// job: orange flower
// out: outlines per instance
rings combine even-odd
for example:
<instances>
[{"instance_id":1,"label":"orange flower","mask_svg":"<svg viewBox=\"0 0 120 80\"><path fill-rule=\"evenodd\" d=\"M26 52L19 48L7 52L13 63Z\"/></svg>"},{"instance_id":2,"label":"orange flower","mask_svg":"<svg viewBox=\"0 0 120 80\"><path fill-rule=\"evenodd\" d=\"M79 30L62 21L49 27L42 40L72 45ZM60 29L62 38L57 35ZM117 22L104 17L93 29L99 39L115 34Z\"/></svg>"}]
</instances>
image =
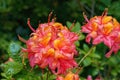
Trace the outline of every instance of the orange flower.
<instances>
[{"instance_id":1,"label":"orange flower","mask_svg":"<svg viewBox=\"0 0 120 80\"><path fill-rule=\"evenodd\" d=\"M78 38L77 34L74 33L69 31L67 28L68 27L63 26L61 23L55 22L54 21L46 23L40 24L39 25L37 29L35 30L31 27L30 22L28 19L28 24L30 28L33 32L31 35L31 36L27 41L23 41L26 42L27 48L28 49L23 49L23 51L28 53L28 57L31 67L35 67L33 66L37 65L41 68L44 68L48 66L54 74L58 74L65 73L65 72L68 68L72 68L76 66L77 66L77 64L74 59L74 55L76 55L77 54L76 47L74 44L75 41L79 39Z\"/></svg>"},{"instance_id":2,"label":"orange flower","mask_svg":"<svg viewBox=\"0 0 120 80\"><path fill-rule=\"evenodd\" d=\"M120 40L119 36L120 28L119 22L114 18L111 16L107 16L107 11L105 10L102 15L103 16L96 16L92 18L89 20L87 18L84 14L84 16L87 22L86 24L82 26L82 32L88 33L88 35L86 37L86 42L90 43L90 40L93 39L92 43L96 45L97 44L101 43L102 42L111 49L106 55L106 57L111 57L109 56L113 53L111 52L115 52L116 53L120 48L120 46L117 44L120 44L120 41L118 43L118 37L119 39Z\"/></svg>"},{"instance_id":3,"label":"orange flower","mask_svg":"<svg viewBox=\"0 0 120 80\"><path fill-rule=\"evenodd\" d=\"M66 77L58 76L56 80L79 80L79 78L78 74L75 74L71 72L70 72L65 76Z\"/></svg>"}]
</instances>

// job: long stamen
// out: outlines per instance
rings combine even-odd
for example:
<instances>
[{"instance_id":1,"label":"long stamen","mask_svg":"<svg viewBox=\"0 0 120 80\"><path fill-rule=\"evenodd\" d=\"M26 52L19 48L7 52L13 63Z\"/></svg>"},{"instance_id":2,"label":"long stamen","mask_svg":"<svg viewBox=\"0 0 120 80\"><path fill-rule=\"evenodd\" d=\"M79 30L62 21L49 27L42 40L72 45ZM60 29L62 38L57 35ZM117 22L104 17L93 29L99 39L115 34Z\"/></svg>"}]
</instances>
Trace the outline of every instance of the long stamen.
<instances>
[{"instance_id":1,"label":"long stamen","mask_svg":"<svg viewBox=\"0 0 120 80\"><path fill-rule=\"evenodd\" d=\"M108 8L105 8L104 13L103 11L102 16L106 16L108 12Z\"/></svg>"},{"instance_id":2,"label":"long stamen","mask_svg":"<svg viewBox=\"0 0 120 80\"><path fill-rule=\"evenodd\" d=\"M88 23L89 21L87 17L83 11L83 16Z\"/></svg>"},{"instance_id":3,"label":"long stamen","mask_svg":"<svg viewBox=\"0 0 120 80\"><path fill-rule=\"evenodd\" d=\"M52 22L55 22L56 20L56 16L55 14L52 20Z\"/></svg>"},{"instance_id":4,"label":"long stamen","mask_svg":"<svg viewBox=\"0 0 120 80\"><path fill-rule=\"evenodd\" d=\"M19 40L25 43L28 41L22 38L22 37L18 35Z\"/></svg>"},{"instance_id":5,"label":"long stamen","mask_svg":"<svg viewBox=\"0 0 120 80\"><path fill-rule=\"evenodd\" d=\"M30 22L30 18L29 17L27 23L30 29L34 32L35 32L35 29L31 26Z\"/></svg>"},{"instance_id":6,"label":"long stamen","mask_svg":"<svg viewBox=\"0 0 120 80\"><path fill-rule=\"evenodd\" d=\"M54 12L50 12L49 16L48 17L48 24L50 21L50 19L53 13Z\"/></svg>"}]
</instances>

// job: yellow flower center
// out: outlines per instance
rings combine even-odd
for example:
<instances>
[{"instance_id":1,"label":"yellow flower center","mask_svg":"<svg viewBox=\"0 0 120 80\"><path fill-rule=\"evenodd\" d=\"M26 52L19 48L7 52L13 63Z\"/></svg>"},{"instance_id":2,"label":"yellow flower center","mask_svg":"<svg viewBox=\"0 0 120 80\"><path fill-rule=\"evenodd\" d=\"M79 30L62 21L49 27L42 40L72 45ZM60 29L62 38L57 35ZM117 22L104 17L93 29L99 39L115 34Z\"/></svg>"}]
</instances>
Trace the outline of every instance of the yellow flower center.
<instances>
[{"instance_id":1,"label":"yellow flower center","mask_svg":"<svg viewBox=\"0 0 120 80\"><path fill-rule=\"evenodd\" d=\"M113 24L112 23L108 23L104 25L103 29L103 33L107 35L113 30Z\"/></svg>"},{"instance_id":2,"label":"yellow flower center","mask_svg":"<svg viewBox=\"0 0 120 80\"><path fill-rule=\"evenodd\" d=\"M48 33L48 34L41 39L40 38L40 43L45 46L47 46L47 45L49 42L51 38L52 34L50 33Z\"/></svg>"},{"instance_id":3,"label":"yellow flower center","mask_svg":"<svg viewBox=\"0 0 120 80\"><path fill-rule=\"evenodd\" d=\"M97 31L98 27L98 24L95 22L93 22L92 25L92 29L93 31Z\"/></svg>"},{"instance_id":4,"label":"yellow flower center","mask_svg":"<svg viewBox=\"0 0 120 80\"><path fill-rule=\"evenodd\" d=\"M105 24L111 21L112 19L112 17L110 16L104 16L102 20L102 23Z\"/></svg>"}]
</instances>

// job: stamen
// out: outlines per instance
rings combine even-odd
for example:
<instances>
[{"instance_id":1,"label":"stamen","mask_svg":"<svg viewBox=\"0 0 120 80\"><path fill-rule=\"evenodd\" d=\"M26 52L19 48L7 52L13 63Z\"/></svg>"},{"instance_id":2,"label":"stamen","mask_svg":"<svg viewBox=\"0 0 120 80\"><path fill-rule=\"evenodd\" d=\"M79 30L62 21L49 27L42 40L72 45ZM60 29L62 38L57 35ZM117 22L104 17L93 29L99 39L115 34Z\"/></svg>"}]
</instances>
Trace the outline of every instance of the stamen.
<instances>
[{"instance_id":1,"label":"stamen","mask_svg":"<svg viewBox=\"0 0 120 80\"><path fill-rule=\"evenodd\" d=\"M102 13L102 17L107 15L108 11L108 8L105 8L104 12Z\"/></svg>"},{"instance_id":2,"label":"stamen","mask_svg":"<svg viewBox=\"0 0 120 80\"><path fill-rule=\"evenodd\" d=\"M87 17L83 11L83 16L88 23L89 21Z\"/></svg>"},{"instance_id":3,"label":"stamen","mask_svg":"<svg viewBox=\"0 0 120 80\"><path fill-rule=\"evenodd\" d=\"M25 43L28 41L22 38L22 37L18 35L19 40Z\"/></svg>"},{"instance_id":4,"label":"stamen","mask_svg":"<svg viewBox=\"0 0 120 80\"><path fill-rule=\"evenodd\" d=\"M54 12L50 12L49 16L48 17L48 24L50 21L50 19L53 13Z\"/></svg>"},{"instance_id":5,"label":"stamen","mask_svg":"<svg viewBox=\"0 0 120 80\"><path fill-rule=\"evenodd\" d=\"M27 23L30 29L34 32L35 32L35 29L31 26L30 22L30 18L29 17Z\"/></svg>"},{"instance_id":6,"label":"stamen","mask_svg":"<svg viewBox=\"0 0 120 80\"><path fill-rule=\"evenodd\" d=\"M52 20L52 22L55 22L56 20L56 16L55 14Z\"/></svg>"}]
</instances>

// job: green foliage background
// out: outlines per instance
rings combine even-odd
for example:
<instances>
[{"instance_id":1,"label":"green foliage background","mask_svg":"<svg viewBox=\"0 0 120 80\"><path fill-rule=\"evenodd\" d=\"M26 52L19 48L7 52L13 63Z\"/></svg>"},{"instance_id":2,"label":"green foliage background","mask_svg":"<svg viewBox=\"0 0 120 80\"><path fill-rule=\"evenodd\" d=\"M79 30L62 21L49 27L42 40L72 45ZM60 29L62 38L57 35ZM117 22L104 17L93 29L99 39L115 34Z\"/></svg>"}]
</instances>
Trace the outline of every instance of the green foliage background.
<instances>
[{"instance_id":1,"label":"green foliage background","mask_svg":"<svg viewBox=\"0 0 120 80\"><path fill-rule=\"evenodd\" d=\"M17 80L40 80L41 73L40 69L36 67L35 69L30 72L32 73L29 72L31 68L27 65L28 61L26 61L26 64L27 70L21 62L20 51L20 47L24 45L18 40L17 36L18 34L22 36L23 38L28 39L29 35L31 32L27 25L27 18L31 18L31 23L34 28L37 28L39 21L42 23L47 22L48 16L48 14L53 10L53 14L52 18L56 16L58 22L60 22L69 27L72 23L73 22L75 21L75 26L76 26L74 30L75 32L79 30L81 25L83 25L85 21L84 20L82 13L85 12L88 17L88 18L92 17L96 15L101 15L105 8L108 8L108 15L110 15L114 17L119 21L120 21L120 0L0 0L0 37L1 35L0 42L0 61L1 67L0 71L1 75L0 78L4 80L9 80L13 78ZM81 65L83 68L80 72L80 78L84 80L87 76L88 75L92 75L93 77L94 78L101 75L104 80L118 80L120 77L119 78L120 72L120 53L119 51L116 55L112 55L112 57L108 59L106 59L104 55L108 50L107 46L106 48L102 43L95 48L94 49L88 57L83 61ZM75 59L79 62L82 57L88 52L91 46L90 44L85 43L84 38L85 34L81 34L80 41L76 43L77 48L80 52L78 57ZM7 64L3 64L9 59L7 58L11 57L17 62L12 62ZM54 80L55 76L53 75L48 79L53 80ZM46 75L47 74L43 75L46 76Z\"/></svg>"}]
</instances>

